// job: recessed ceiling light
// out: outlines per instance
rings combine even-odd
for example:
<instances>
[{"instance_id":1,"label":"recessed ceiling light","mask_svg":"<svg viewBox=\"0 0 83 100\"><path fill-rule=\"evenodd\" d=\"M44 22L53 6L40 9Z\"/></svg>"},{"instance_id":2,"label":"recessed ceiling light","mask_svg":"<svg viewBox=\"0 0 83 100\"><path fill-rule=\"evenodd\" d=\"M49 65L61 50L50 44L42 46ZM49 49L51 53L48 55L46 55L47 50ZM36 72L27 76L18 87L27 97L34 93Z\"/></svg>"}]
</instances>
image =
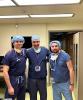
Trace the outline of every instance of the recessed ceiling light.
<instances>
[{"instance_id":1,"label":"recessed ceiling light","mask_svg":"<svg viewBox=\"0 0 83 100\"><path fill-rule=\"evenodd\" d=\"M80 3L80 0L15 0L13 1L17 2L18 5L42 5L55 4L69 4Z\"/></svg>"},{"instance_id":2,"label":"recessed ceiling light","mask_svg":"<svg viewBox=\"0 0 83 100\"><path fill-rule=\"evenodd\" d=\"M0 6L15 6L15 4L10 0L0 0Z\"/></svg>"},{"instance_id":3,"label":"recessed ceiling light","mask_svg":"<svg viewBox=\"0 0 83 100\"><path fill-rule=\"evenodd\" d=\"M29 15L34 18L38 18L51 17L72 17L74 15L72 14L52 14L48 15Z\"/></svg>"},{"instance_id":4,"label":"recessed ceiling light","mask_svg":"<svg viewBox=\"0 0 83 100\"><path fill-rule=\"evenodd\" d=\"M12 15L14 16L10 15L12 16L0 16L0 19L4 19L11 18L9 19L14 18L28 18L30 16L26 15Z\"/></svg>"}]
</instances>

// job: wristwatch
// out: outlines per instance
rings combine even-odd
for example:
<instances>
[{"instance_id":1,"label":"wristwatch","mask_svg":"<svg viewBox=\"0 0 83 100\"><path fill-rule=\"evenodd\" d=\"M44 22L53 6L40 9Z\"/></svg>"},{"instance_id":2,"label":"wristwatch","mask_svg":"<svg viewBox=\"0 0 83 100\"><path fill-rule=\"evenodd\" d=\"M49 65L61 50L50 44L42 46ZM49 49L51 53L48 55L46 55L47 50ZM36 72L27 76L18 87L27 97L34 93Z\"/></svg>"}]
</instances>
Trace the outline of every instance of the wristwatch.
<instances>
[{"instance_id":1,"label":"wristwatch","mask_svg":"<svg viewBox=\"0 0 83 100\"><path fill-rule=\"evenodd\" d=\"M71 82L70 85L74 86L73 82L72 84Z\"/></svg>"}]
</instances>

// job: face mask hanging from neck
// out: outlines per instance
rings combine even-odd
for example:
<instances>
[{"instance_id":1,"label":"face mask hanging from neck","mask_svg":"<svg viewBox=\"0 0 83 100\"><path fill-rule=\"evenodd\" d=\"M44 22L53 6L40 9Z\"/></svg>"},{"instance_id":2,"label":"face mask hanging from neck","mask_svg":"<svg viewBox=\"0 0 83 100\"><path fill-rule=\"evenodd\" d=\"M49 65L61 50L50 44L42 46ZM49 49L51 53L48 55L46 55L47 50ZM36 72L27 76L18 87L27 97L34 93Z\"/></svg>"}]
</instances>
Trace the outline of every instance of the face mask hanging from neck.
<instances>
[{"instance_id":1,"label":"face mask hanging from neck","mask_svg":"<svg viewBox=\"0 0 83 100\"><path fill-rule=\"evenodd\" d=\"M40 53L41 49L42 48L35 49L34 47L34 51L37 53Z\"/></svg>"},{"instance_id":2,"label":"face mask hanging from neck","mask_svg":"<svg viewBox=\"0 0 83 100\"><path fill-rule=\"evenodd\" d=\"M56 61L58 57L58 54L52 54L50 59L54 61L55 60Z\"/></svg>"}]
</instances>

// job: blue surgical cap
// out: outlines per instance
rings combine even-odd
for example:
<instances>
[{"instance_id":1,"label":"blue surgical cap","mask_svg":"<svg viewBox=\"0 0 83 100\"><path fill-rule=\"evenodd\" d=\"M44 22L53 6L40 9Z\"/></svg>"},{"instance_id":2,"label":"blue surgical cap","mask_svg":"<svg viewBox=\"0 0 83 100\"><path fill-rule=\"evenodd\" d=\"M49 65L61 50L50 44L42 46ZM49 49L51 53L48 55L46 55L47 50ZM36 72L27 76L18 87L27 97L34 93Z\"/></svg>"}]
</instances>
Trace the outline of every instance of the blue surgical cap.
<instances>
[{"instance_id":1,"label":"blue surgical cap","mask_svg":"<svg viewBox=\"0 0 83 100\"><path fill-rule=\"evenodd\" d=\"M21 41L25 42L24 37L20 35L15 35L14 37L13 35L12 42L13 43L17 41Z\"/></svg>"},{"instance_id":2,"label":"blue surgical cap","mask_svg":"<svg viewBox=\"0 0 83 100\"><path fill-rule=\"evenodd\" d=\"M52 44L52 43L56 43L60 49L61 48L61 44L60 41L54 40L56 41L51 41L50 44L50 48Z\"/></svg>"},{"instance_id":3,"label":"blue surgical cap","mask_svg":"<svg viewBox=\"0 0 83 100\"><path fill-rule=\"evenodd\" d=\"M40 39L39 35L32 35L32 41L40 41Z\"/></svg>"}]
</instances>

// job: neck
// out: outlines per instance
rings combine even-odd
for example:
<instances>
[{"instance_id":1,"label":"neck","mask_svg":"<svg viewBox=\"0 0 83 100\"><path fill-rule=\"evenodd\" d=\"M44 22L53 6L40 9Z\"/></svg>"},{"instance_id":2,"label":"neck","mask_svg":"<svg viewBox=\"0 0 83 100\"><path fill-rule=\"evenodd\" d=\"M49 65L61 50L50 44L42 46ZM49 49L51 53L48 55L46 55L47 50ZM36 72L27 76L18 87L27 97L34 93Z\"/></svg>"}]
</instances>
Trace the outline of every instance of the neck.
<instances>
[{"instance_id":1,"label":"neck","mask_svg":"<svg viewBox=\"0 0 83 100\"><path fill-rule=\"evenodd\" d=\"M40 47L37 48L33 47L34 49L38 50Z\"/></svg>"},{"instance_id":2,"label":"neck","mask_svg":"<svg viewBox=\"0 0 83 100\"><path fill-rule=\"evenodd\" d=\"M14 49L17 53L21 53L21 50L23 49L19 48L14 48Z\"/></svg>"}]
</instances>

